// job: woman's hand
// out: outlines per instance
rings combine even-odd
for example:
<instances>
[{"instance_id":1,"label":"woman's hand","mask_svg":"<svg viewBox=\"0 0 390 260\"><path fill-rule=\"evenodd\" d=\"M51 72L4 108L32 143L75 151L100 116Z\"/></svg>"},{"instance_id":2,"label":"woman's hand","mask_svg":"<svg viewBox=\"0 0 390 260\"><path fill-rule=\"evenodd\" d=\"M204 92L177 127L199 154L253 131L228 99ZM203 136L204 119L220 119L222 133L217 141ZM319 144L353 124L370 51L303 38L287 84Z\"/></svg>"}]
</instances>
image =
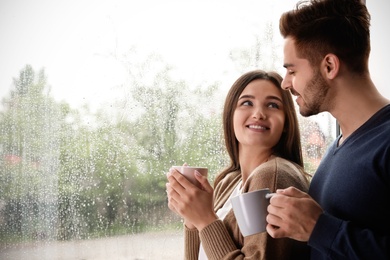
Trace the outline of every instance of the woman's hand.
<instances>
[{"instance_id":1,"label":"woman's hand","mask_svg":"<svg viewBox=\"0 0 390 260\"><path fill-rule=\"evenodd\" d=\"M171 168L167 175L168 183L166 184L168 197L168 207L174 212L183 217L187 228L196 228L200 230L211 223L218 219L213 208L213 190L206 177L202 176L199 172L195 171L195 177L203 187L199 188L186 179L182 174L175 169Z\"/></svg>"}]
</instances>

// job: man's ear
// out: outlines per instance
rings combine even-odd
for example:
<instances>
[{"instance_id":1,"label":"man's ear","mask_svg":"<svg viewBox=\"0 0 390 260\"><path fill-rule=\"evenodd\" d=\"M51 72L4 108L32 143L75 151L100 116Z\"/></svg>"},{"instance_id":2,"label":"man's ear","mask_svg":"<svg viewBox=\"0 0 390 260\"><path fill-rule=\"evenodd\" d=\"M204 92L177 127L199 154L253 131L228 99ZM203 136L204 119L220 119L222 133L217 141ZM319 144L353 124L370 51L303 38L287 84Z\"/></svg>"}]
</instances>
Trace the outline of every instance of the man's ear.
<instances>
[{"instance_id":1,"label":"man's ear","mask_svg":"<svg viewBox=\"0 0 390 260\"><path fill-rule=\"evenodd\" d=\"M333 79L338 75L340 67L340 61L338 57L336 55L332 54L327 54L324 58L322 64L323 72L325 77L329 79Z\"/></svg>"}]
</instances>

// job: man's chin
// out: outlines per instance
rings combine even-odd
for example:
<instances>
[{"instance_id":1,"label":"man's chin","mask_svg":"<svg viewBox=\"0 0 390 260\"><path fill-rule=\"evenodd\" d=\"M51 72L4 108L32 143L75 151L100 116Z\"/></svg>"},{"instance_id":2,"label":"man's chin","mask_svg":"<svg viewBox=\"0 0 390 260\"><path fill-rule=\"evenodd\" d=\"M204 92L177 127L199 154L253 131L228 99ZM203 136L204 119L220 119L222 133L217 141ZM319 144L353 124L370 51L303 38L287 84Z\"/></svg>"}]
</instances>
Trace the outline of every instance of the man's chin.
<instances>
[{"instance_id":1,"label":"man's chin","mask_svg":"<svg viewBox=\"0 0 390 260\"><path fill-rule=\"evenodd\" d=\"M305 107L299 107L299 111L302 116L304 117L308 117L316 114L317 113L312 113L314 112L310 110Z\"/></svg>"}]
</instances>

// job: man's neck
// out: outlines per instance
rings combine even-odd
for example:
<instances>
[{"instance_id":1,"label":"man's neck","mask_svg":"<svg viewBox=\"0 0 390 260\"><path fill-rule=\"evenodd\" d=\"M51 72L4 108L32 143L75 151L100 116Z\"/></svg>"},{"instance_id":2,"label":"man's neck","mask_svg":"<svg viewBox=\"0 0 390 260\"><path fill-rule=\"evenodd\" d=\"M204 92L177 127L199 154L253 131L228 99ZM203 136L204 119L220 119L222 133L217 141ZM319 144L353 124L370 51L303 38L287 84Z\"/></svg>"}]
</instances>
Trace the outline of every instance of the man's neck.
<instances>
[{"instance_id":1,"label":"man's neck","mask_svg":"<svg viewBox=\"0 0 390 260\"><path fill-rule=\"evenodd\" d=\"M358 82L354 82L339 86L340 90L336 93L335 98L334 107L330 112L337 120L340 126L342 137L339 142L339 145L350 135L382 108L388 104L390 104L389 100L385 98L379 93L370 79Z\"/></svg>"}]
</instances>

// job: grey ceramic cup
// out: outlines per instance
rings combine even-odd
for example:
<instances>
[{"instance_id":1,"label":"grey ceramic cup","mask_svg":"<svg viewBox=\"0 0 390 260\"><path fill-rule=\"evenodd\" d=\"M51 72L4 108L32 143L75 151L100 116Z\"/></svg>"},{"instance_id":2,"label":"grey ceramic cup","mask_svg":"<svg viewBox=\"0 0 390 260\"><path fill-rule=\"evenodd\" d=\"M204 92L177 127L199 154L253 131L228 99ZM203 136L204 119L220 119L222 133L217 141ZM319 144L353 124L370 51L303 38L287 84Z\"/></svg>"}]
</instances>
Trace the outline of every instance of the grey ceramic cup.
<instances>
[{"instance_id":1,"label":"grey ceramic cup","mask_svg":"<svg viewBox=\"0 0 390 260\"><path fill-rule=\"evenodd\" d=\"M267 208L269 204L269 198L270 190L267 188L245 193L243 193L232 198L231 201L234 213L237 220L238 225L243 236L249 236L258 233L266 231L266 217L268 213Z\"/></svg>"}]
</instances>

